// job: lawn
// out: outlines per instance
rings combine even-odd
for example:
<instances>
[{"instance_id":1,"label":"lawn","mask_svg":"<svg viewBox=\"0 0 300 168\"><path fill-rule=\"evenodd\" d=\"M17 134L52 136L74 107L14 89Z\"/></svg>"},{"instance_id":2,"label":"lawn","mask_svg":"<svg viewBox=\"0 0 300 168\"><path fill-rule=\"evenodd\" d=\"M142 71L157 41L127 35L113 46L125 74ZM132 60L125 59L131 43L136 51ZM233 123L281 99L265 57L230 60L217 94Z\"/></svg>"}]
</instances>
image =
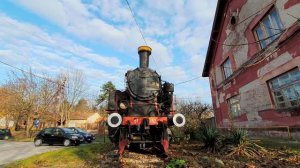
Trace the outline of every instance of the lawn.
<instances>
[{"instance_id":1,"label":"lawn","mask_svg":"<svg viewBox=\"0 0 300 168\"><path fill-rule=\"evenodd\" d=\"M261 138L253 140L258 144L264 147L268 150L268 154L254 158L249 158L234 156L228 156L220 152L213 153L203 149L203 144L199 142L176 144L172 144L170 149L171 153L169 156L169 163L178 164L184 160L186 167L215 167L221 163L225 167L296 167L300 167L300 142L281 139L267 138ZM9 168L16 168L20 167L25 168L38 168L42 167L47 168L51 167L66 168L76 168L101 167L101 162L107 162L109 167L113 167L112 160L106 160L103 154L110 150L111 146L107 139L106 139L105 143L103 137L97 137L97 141L91 144L84 144L78 147L69 147L61 150L49 152L31 157L24 160L14 162L5 166ZM150 161L142 158L146 157L139 157L138 160L146 163Z\"/></svg>"},{"instance_id":2,"label":"lawn","mask_svg":"<svg viewBox=\"0 0 300 168\"><path fill-rule=\"evenodd\" d=\"M254 142L255 140L257 144L258 144L265 147L277 149L286 149L295 150L300 149L300 141L287 139L283 138L274 138L266 137L262 137L260 138L253 138Z\"/></svg>"},{"instance_id":3,"label":"lawn","mask_svg":"<svg viewBox=\"0 0 300 168\"><path fill-rule=\"evenodd\" d=\"M70 147L55 151L49 152L42 154L33 156L26 159L14 162L5 166L7 168L25 168L56 167L62 168L73 167L96 167L99 163L99 158L100 154L106 152L110 146L107 139L104 143L103 137L97 137L97 141L90 144L83 144L77 147Z\"/></svg>"}]
</instances>

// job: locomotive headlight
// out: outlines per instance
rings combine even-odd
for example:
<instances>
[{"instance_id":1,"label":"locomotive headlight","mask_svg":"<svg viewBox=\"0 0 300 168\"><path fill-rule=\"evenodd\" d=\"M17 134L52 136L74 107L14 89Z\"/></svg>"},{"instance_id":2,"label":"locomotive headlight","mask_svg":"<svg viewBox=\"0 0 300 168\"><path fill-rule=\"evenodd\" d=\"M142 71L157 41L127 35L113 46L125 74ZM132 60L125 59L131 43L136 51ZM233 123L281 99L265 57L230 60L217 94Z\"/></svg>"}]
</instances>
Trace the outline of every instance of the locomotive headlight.
<instances>
[{"instance_id":1,"label":"locomotive headlight","mask_svg":"<svg viewBox=\"0 0 300 168\"><path fill-rule=\"evenodd\" d=\"M114 128L120 126L122 122L122 118L120 114L118 113L113 113L109 115L107 121L107 122L109 126Z\"/></svg>"},{"instance_id":2,"label":"locomotive headlight","mask_svg":"<svg viewBox=\"0 0 300 168\"><path fill-rule=\"evenodd\" d=\"M151 87L156 88L156 89L160 87L158 86L160 86L158 82L152 82L151 85Z\"/></svg>"},{"instance_id":3,"label":"locomotive headlight","mask_svg":"<svg viewBox=\"0 0 300 168\"><path fill-rule=\"evenodd\" d=\"M123 102L122 101L119 105L119 107L123 110L127 109L127 104Z\"/></svg>"},{"instance_id":4,"label":"locomotive headlight","mask_svg":"<svg viewBox=\"0 0 300 168\"><path fill-rule=\"evenodd\" d=\"M186 121L186 120L183 114L178 113L174 115L172 120L173 120L174 125L178 127L181 127L185 125Z\"/></svg>"}]
</instances>

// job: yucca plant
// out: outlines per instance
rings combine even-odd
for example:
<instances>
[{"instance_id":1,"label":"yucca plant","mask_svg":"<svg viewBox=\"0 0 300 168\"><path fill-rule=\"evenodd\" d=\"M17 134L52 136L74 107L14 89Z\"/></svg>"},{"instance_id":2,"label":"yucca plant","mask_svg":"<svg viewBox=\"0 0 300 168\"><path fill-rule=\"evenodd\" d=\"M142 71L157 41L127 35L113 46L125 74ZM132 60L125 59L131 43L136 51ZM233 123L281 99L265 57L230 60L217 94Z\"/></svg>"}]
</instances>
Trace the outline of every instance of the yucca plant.
<instances>
[{"instance_id":1,"label":"yucca plant","mask_svg":"<svg viewBox=\"0 0 300 168\"><path fill-rule=\"evenodd\" d=\"M204 148L209 150L213 152L215 152L218 148L220 145L220 139L221 137L218 131L215 127L205 126L204 126L200 128L200 138L201 140L204 144Z\"/></svg>"},{"instance_id":2,"label":"yucca plant","mask_svg":"<svg viewBox=\"0 0 300 168\"><path fill-rule=\"evenodd\" d=\"M227 143L227 144L236 146L243 143L244 142L248 140L248 134L246 130L242 128L235 128L231 130L227 136L225 136L224 141L226 141L222 143Z\"/></svg>"},{"instance_id":3,"label":"yucca plant","mask_svg":"<svg viewBox=\"0 0 300 168\"><path fill-rule=\"evenodd\" d=\"M229 154L227 155L230 156L243 156L248 158L252 158L260 156L267 154L267 150L260 146L255 143L249 139L248 134L246 130L241 128L235 128L231 130L227 136L225 136L222 142L223 146Z\"/></svg>"},{"instance_id":4,"label":"yucca plant","mask_svg":"<svg viewBox=\"0 0 300 168\"><path fill-rule=\"evenodd\" d=\"M254 158L266 155L267 153L268 155L268 151L264 148L249 140L250 141L244 141L238 145L236 146L230 146L229 149L229 154L226 156L241 156L249 158Z\"/></svg>"}]
</instances>

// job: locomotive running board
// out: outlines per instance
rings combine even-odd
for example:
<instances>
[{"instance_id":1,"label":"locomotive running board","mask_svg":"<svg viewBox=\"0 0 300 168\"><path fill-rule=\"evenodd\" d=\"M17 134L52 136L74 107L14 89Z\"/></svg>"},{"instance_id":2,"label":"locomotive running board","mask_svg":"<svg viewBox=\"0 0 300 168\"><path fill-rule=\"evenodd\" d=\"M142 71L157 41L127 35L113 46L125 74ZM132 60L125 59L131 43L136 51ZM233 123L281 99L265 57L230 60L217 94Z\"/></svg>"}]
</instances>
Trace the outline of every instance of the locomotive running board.
<instances>
[{"instance_id":1,"label":"locomotive running board","mask_svg":"<svg viewBox=\"0 0 300 168\"><path fill-rule=\"evenodd\" d=\"M132 126L137 125L142 125L143 123L144 118L149 119L149 125L158 125L160 123L167 124L168 122L168 118L167 116L159 117L149 117L131 116L129 117L123 117L122 120L122 125L128 125L128 124Z\"/></svg>"},{"instance_id":2,"label":"locomotive running board","mask_svg":"<svg viewBox=\"0 0 300 168\"><path fill-rule=\"evenodd\" d=\"M128 143L160 143L160 141L131 141Z\"/></svg>"}]
</instances>

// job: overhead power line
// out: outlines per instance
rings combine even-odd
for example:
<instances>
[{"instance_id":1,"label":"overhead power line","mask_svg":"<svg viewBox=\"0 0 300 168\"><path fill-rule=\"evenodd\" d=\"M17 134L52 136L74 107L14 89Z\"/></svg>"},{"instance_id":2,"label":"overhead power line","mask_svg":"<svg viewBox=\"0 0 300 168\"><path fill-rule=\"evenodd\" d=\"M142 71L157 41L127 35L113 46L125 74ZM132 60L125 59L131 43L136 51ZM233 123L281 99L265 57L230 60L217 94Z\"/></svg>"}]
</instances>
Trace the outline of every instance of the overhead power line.
<instances>
[{"instance_id":1,"label":"overhead power line","mask_svg":"<svg viewBox=\"0 0 300 168\"><path fill-rule=\"evenodd\" d=\"M131 15L133 19L134 20L137 27L143 40L144 40L145 45L146 45L148 46L145 38L141 29L141 28L138 23L136 18L130 5L128 1L129 0L125 0L128 7L131 13ZM157 65L155 58L152 56L154 63L156 67L160 74L162 74Z\"/></svg>"},{"instance_id":2,"label":"overhead power line","mask_svg":"<svg viewBox=\"0 0 300 168\"><path fill-rule=\"evenodd\" d=\"M188 80L177 83L174 85L178 85L182 84L196 80L202 77L203 76L199 76Z\"/></svg>"},{"instance_id":3,"label":"overhead power line","mask_svg":"<svg viewBox=\"0 0 300 168\"><path fill-rule=\"evenodd\" d=\"M253 16L261 12L265 9L274 4L274 2L272 2L270 3L264 7L250 15L241 21L236 24L237 25L238 25L249 19Z\"/></svg>"},{"instance_id":4,"label":"overhead power line","mask_svg":"<svg viewBox=\"0 0 300 168\"><path fill-rule=\"evenodd\" d=\"M65 85L64 82L60 83L62 82L58 82L51 79L47 78L43 76L38 75L28 71L26 71L22 69L7 63L0 60L0 63L9 67L12 67L10 68L16 69L22 72L33 76L39 78L43 80L45 80L54 84L57 84L60 88L62 85ZM75 91L84 92L81 90L73 88L74 89L72 89L68 86L66 86L69 90L70 89ZM66 87L64 86L62 86L64 87Z\"/></svg>"},{"instance_id":5,"label":"overhead power line","mask_svg":"<svg viewBox=\"0 0 300 168\"><path fill-rule=\"evenodd\" d=\"M54 83L59 85L59 83L48 78L38 75L35 74L31 72L26 71L22 69L12 65L4 62L0 60L0 63L10 67L18 70L24 73L29 74L38 78L49 81L49 82Z\"/></svg>"},{"instance_id":6,"label":"overhead power line","mask_svg":"<svg viewBox=\"0 0 300 168\"><path fill-rule=\"evenodd\" d=\"M280 33L284 32L284 29L282 30L278 33L272 35L262 39L247 43L233 44L228 44L220 42L216 40L212 39L211 40L218 44L226 46L238 46L249 45L256 44L260 42L265 41L276 36L282 34Z\"/></svg>"},{"instance_id":7,"label":"overhead power line","mask_svg":"<svg viewBox=\"0 0 300 168\"><path fill-rule=\"evenodd\" d=\"M135 17L132 9L128 1L129 0L125 0L130 11L133 19L134 19L136 25L141 35L141 36L147 46L147 43L145 39L141 29Z\"/></svg>"}]
</instances>

